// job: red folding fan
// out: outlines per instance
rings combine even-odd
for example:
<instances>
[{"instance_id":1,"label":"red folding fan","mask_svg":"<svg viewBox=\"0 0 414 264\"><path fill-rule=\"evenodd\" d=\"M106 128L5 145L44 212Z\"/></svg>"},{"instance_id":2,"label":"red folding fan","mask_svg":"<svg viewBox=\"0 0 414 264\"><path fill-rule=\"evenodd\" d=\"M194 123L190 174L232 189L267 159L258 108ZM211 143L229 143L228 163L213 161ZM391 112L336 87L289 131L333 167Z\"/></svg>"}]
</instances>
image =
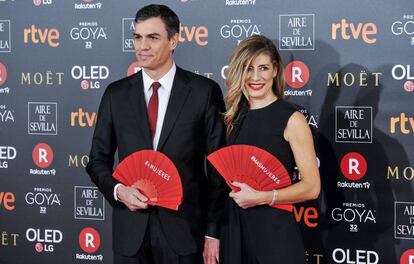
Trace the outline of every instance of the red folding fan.
<instances>
[{"instance_id":1,"label":"red folding fan","mask_svg":"<svg viewBox=\"0 0 414 264\"><path fill-rule=\"evenodd\" d=\"M279 189L291 185L291 180L287 171L283 164L275 157L268 152L255 146L245 145L232 145L218 150L210 154L207 158L223 177L232 190L239 191L239 188L231 184L232 181L242 182L259 191L269 191L275 189ZM292 204L276 204L273 207L292 212L293 208Z\"/></svg>"},{"instance_id":2,"label":"red folding fan","mask_svg":"<svg viewBox=\"0 0 414 264\"><path fill-rule=\"evenodd\" d=\"M173 210L177 210L182 201L183 192L182 191L181 179L177 169L171 160L167 156L160 152L153 150L142 150L133 153L120 162L113 173L113 177L125 185L139 189L140 192L148 198L147 204L168 208Z\"/></svg>"}]
</instances>

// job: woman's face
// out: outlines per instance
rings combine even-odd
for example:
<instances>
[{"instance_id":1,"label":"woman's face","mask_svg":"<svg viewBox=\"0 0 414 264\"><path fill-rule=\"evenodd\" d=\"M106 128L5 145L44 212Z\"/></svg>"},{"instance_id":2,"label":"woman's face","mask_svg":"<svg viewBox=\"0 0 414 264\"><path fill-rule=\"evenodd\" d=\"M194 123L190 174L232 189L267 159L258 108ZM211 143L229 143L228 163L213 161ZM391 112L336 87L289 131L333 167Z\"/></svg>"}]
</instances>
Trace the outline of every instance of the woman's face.
<instances>
[{"instance_id":1,"label":"woman's face","mask_svg":"<svg viewBox=\"0 0 414 264\"><path fill-rule=\"evenodd\" d=\"M254 59L248 67L247 73L244 82L244 86L249 96L249 100L257 100L270 99L270 97L276 97L272 90L273 79L277 73L277 68L274 66L270 56L265 53L261 53Z\"/></svg>"}]
</instances>

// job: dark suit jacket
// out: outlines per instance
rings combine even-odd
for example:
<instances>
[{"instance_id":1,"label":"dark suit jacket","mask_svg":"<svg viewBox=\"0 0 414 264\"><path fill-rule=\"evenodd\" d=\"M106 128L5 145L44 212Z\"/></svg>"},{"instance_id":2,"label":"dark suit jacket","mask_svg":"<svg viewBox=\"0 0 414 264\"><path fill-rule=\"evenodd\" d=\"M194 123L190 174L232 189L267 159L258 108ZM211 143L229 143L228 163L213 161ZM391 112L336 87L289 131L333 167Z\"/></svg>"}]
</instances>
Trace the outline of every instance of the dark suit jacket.
<instances>
[{"instance_id":1,"label":"dark suit jacket","mask_svg":"<svg viewBox=\"0 0 414 264\"><path fill-rule=\"evenodd\" d=\"M221 113L225 111L221 89L215 82L177 67L170 97L157 150L161 151L171 159L180 173L183 189L183 201L177 212L159 207L131 212L122 203L115 201L113 196L114 188L118 182L112 177L114 161L114 153L118 150L119 162L133 152L145 149L152 149L152 145L143 88L142 71L110 84L103 95L99 109L97 121L93 137L89 163L86 169L92 180L113 207L113 248L116 253L128 256L134 255L138 250L143 240L151 210L156 210L168 243L177 254L184 255L202 251L204 236L219 237L219 222L226 190L225 184L220 175L209 165L205 166L205 156L223 146L225 139L225 129Z\"/></svg>"}]
</instances>

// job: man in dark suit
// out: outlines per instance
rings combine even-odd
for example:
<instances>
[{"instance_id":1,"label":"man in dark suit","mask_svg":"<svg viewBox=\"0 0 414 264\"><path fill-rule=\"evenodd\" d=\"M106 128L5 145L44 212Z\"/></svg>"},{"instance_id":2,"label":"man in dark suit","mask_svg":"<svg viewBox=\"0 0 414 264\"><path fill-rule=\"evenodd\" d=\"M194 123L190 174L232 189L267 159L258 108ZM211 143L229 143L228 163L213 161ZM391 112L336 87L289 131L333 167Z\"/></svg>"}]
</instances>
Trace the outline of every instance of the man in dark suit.
<instances>
[{"instance_id":1,"label":"man in dark suit","mask_svg":"<svg viewBox=\"0 0 414 264\"><path fill-rule=\"evenodd\" d=\"M133 75L110 84L103 95L99 109L90 155L90 161L86 169L91 178L113 207L113 246L115 263L153 263L184 264L213 263L218 259L220 213L226 188L223 180L210 165L205 166L205 156L223 146L225 139L225 130L221 114L225 109L220 87L214 81L181 69L175 65L172 54L178 43L179 21L175 13L164 5L150 5L138 10L135 20L135 45L136 55L142 70ZM146 205L147 198L135 188L122 185L112 177L114 161L114 155L117 149L120 162L131 153L144 149L155 149L164 153L174 162L180 174L183 190L183 201L177 211Z\"/></svg>"}]
</instances>

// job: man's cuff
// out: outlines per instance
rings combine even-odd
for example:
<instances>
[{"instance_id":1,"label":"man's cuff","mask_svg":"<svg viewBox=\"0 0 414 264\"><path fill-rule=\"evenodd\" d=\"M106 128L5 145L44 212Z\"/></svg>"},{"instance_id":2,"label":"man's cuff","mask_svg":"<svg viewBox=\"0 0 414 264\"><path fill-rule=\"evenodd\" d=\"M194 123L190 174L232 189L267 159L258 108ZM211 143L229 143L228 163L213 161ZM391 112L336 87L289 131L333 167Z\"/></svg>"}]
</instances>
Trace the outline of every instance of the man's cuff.
<instances>
[{"instance_id":1,"label":"man's cuff","mask_svg":"<svg viewBox=\"0 0 414 264\"><path fill-rule=\"evenodd\" d=\"M115 185L114 189L114 193L113 193L115 201L119 201L119 200L117 196L117 191L118 187L122 185L123 184L119 183Z\"/></svg>"},{"instance_id":2,"label":"man's cuff","mask_svg":"<svg viewBox=\"0 0 414 264\"><path fill-rule=\"evenodd\" d=\"M206 239L218 240L220 239L212 237L208 236L205 236Z\"/></svg>"}]
</instances>

